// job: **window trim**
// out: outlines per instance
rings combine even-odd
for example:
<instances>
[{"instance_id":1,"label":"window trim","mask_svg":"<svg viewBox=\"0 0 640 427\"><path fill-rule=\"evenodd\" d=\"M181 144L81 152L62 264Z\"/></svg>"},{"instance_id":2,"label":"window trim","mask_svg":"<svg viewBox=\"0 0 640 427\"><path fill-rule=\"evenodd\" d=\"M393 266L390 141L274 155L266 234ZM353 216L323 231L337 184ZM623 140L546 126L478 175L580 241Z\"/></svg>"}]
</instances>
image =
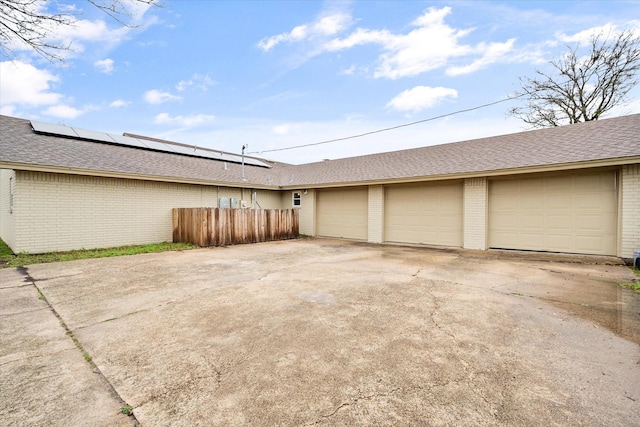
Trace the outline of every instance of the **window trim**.
<instances>
[{"instance_id":1,"label":"window trim","mask_svg":"<svg viewBox=\"0 0 640 427\"><path fill-rule=\"evenodd\" d=\"M302 196L302 192L300 191L296 191L292 192L292 207L295 208L301 208Z\"/></svg>"}]
</instances>

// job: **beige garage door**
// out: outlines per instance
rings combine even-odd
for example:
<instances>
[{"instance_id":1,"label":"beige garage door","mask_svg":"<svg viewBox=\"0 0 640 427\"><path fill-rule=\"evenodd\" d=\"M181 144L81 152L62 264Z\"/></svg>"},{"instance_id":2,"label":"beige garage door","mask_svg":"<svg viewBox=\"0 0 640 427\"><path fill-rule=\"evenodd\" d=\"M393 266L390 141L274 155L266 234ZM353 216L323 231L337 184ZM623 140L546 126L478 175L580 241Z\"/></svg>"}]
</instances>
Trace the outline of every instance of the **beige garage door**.
<instances>
[{"instance_id":1,"label":"beige garage door","mask_svg":"<svg viewBox=\"0 0 640 427\"><path fill-rule=\"evenodd\" d=\"M590 173L576 173L559 176L542 176L520 179L491 181L489 189L489 246L495 248L501 248L609 255L616 255L617 205L616 174L612 171Z\"/></svg>"},{"instance_id":2,"label":"beige garage door","mask_svg":"<svg viewBox=\"0 0 640 427\"><path fill-rule=\"evenodd\" d=\"M322 190L318 192L317 201L317 227L319 236L345 238L363 240L367 240L368 236L368 193L367 188L355 188L349 189Z\"/></svg>"},{"instance_id":3,"label":"beige garage door","mask_svg":"<svg viewBox=\"0 0 640 427\"><path fill-rule=\"evenodd\" d=\"M390 186L385 189L385 241L392 242L425 244L461 247L463 243L463 191L462 182L446 182L396 186Z\"/></svg>"}]
</instances>

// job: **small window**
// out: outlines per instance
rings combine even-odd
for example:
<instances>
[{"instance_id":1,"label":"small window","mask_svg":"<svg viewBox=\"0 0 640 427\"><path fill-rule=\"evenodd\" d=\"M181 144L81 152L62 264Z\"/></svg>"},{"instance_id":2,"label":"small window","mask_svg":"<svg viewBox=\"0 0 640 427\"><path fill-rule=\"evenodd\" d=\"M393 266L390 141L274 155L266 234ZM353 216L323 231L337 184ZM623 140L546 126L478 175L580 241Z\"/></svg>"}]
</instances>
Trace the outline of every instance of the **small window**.
<instances>
[{"instance_id":1,"label":"small window","mask_svg":"<svg viewBox=\"0 0 640 427\"><path fill-rule=\"evenodd\" d=\"M294 208L297 207L301 207L301 193L299 192L294 192L292 196L292 204Z\"/></svg>"}]
</instances>

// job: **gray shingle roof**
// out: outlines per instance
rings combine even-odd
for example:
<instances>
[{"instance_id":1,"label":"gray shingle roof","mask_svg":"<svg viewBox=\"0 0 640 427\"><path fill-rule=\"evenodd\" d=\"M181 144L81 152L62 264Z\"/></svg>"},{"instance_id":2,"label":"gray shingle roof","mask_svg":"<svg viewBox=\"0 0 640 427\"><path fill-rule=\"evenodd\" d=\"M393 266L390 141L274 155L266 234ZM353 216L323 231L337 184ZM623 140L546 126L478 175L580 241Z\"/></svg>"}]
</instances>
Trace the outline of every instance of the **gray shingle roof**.
<instances>
[{"instance_id":1,"label":"gray shingle roof","mask_svg":"<svg viewBox=\"0 0 640 427\"><path fill-rule=\"evenodd\" d=\"M234 185L249 184L262 187L276 187L278 182L277 163L272 163L273 169L251 166L245 166L246 182L242 180L242 166L238 164L207 159L159 152L63 137L39 134L34 132L29 121L0 115L0 166L4 162L24 165L29 167L36 166L89 170L108 174L131 174L180 181L195 181Z\"/></svg>"},{"instance_id":2,"label":"gray shingle roof","mask_svg":"<svg viewBox=\"0 0 640 427\"><path fill-rule=\"evenodd\" d=\"M475 174L479 175L503 170L572 164L613 159L624 159L636 163L640 154L640 114L564 126L426 147L321 162L298 166L284 171L295 174L295 181L305 185L325 185L331 183L378 181L448 175Z\"/></svg>"},{"instance_id":3,"label":"gray shingle roof","mask_svg":"<svg viewBox=\"0 0 640 427\"><path fill-rule=\"evenodd\" d=\"M208 182L218 184L277 188L281 187L298 188L314 186L356 184L360 182L390 181L417 178L487 174L499 171L540 167L550 167L609 160L619 164L639 162L640 156L640 114L598 121L420 148L299 165L290 165L271 162L273 169L245 166L246 181L242 181L241 165L223 162L86 141L34 133L29 121L0 115L0 167L14 166L82 169L107 174L128 174L167 180Z\"/></svg>"}]
</instances>

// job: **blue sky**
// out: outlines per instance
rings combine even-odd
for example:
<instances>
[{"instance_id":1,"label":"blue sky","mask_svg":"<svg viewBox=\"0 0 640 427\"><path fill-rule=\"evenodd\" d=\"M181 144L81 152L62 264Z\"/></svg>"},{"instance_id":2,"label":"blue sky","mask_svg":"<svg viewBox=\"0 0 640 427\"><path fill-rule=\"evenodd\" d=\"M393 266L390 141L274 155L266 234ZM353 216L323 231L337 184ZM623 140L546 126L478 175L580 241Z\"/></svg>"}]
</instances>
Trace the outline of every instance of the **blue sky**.
<instances>
[{"instance_id":1,"label":"blue sky","mask_svg":"<svg viewBox=\"0 0 640 427\"><path fill-rule=\"evenodd\" d=\"M16 45L9 57L3 52L0 74L0 110L2 114L115 133L129 132L239 153L243 145L260 157L291 163L303 163L457 141L526 130L528 125L506 114L513 101L391 131L300 149L269 151L356 135L442 115L504 99L518 89L520 76L532 76L536 68L549 71L547 63L581 41L584 45L594 31L640 30L640 1L446 1L252 1L162 0L162 7L131 7L129 22L136 25L125 28L84 1L48 1L47 8L73 12L76 22L73 28L52 29L52 38L72 45L64 65L50 62ZM628 104L615 109L608 116L640 113L640 87L631 91Z\"/></svg>"}]
</instances>

